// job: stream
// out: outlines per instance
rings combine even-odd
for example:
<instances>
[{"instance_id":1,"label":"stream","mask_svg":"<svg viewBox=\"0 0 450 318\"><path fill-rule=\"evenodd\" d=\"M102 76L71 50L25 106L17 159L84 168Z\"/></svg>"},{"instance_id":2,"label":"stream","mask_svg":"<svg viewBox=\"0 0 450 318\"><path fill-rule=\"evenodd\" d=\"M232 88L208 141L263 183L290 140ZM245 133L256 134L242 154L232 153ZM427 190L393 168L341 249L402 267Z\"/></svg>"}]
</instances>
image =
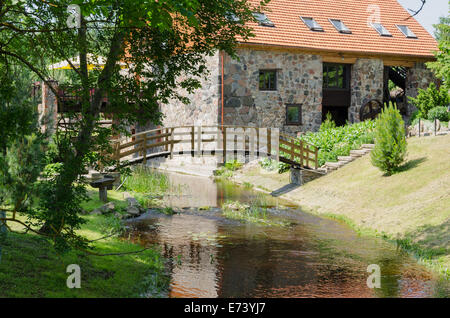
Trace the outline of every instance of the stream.
<instances>
[{"instance_id":1,"label":"stream","mask_svg":"<svg viewBox=\"0 0 450 318\"><path fill-rule=\"evenodd\" d=\"M164 201L168 206L180 209L182 213L167 215L153 210L129 222L130 229L127 236L145 246L157 245L168 262L167 266L171 281L169 297L340 297L450 297L450 282L440 279L402 250L380 238L359 235L344 223L306 213L290 203L225 181L217 181L207 178L176 174L168 174L171 183L178 188L177 193L165 196ZM222 214L222 205L229 200L242 203L263 202L267 209L267 218L271 220L289 222L286 226L263 225L225 218ZM370 264L379 265L381 274L380 288L369 288L366 281L371 274L366 271Z\"/></svg>"}]
</instances>

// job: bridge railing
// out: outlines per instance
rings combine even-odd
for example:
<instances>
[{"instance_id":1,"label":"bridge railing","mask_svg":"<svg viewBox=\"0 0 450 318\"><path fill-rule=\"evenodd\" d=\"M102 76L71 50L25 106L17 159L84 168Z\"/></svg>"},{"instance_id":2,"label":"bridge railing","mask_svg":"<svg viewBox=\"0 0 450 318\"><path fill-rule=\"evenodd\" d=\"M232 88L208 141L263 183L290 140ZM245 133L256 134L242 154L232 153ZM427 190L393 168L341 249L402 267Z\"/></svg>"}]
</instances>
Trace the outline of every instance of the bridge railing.
<instances>
[{"instance_id":1,"label":"bridge railing","mask_svg":"<svg viewBox=\"0 0 450 318\"><path fill-rule=\"evenodd\" d=\"M310 155L317 156L317 150L313 150L307 145L302 144L300 149L294 142L294 138L279 133L279 128L262 128L247 126L228 126L183 126L159 128L134 134L127 138L115 142L115 147L114 159L118 160L141 161L145 164L150 157L167 156L171 158L175 155L184 155L199 156L212 155L218 157L220 161L224 162L235 159L241 162L250 161L262 157L266 157L285 162L306 168L315 166L309 163L314 162L317 169L317 159ZM281 151L285 157L281 156Z\"/></svg>"},{"instance_id":2,"label":"bridge railing","mask_svg":"<svg viewBox=\"0 0 450 318\"><path fill-rule=\"evenodd\" d=\"M280 161L296 166L303 168L318 169L318 148L303 141L299 139L297 139L285 134L280 134L280 141L279 145L280 157Z\"/></svg>"}]
</instances>

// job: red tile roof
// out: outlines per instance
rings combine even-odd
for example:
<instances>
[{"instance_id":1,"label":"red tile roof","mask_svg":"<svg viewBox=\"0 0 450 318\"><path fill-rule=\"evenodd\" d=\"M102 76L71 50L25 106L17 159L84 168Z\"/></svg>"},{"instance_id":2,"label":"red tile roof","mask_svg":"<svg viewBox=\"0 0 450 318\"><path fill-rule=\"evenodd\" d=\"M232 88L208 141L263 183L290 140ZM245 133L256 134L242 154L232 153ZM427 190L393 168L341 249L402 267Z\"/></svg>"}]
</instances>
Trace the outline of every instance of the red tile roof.
<instances>
[{"instance_id":1,"label":"red tile roof","mask_svg":"<svg viewBox=\"0 0 450 318\"><path fill-rule=\"evenodd\" d=\"M260 26L256 23L251 22L248 24L254 28L255 37L249 39L247 43L270 46L294 47L309 50L328 51L346 53L380 54L426 58L433 58L433 52L437 50L437 41L413 18L409 18L410 14L395 0L272 0L264 11L269 19L274 23L275 27ZM374 28L368 26L368 19L374 13L368 9L374 5L378 6L380 11L380 21L392 35L392 37L381 36ZM312 17L323 27L324 32L311 31L301 20L299 16ZM337 31L328 19L341 19L353 34L342 34ZM415 34L417 38L406 38L395 25L407 25ZM257 4L258 0L250 0L251 3Z\"/></svg>"}]
</instances>

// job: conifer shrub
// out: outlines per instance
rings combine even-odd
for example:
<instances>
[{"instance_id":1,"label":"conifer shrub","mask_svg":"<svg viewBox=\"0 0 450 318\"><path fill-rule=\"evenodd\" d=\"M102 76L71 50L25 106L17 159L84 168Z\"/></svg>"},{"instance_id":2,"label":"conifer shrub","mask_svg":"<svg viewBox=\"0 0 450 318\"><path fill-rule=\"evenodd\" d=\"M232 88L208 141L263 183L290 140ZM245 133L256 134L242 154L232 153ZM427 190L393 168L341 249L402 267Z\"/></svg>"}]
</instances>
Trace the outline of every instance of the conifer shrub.
<instances>
[{"instance_id":1,"label":"conifer shrub","mask_svg":"<svg viewBox=\"0 0 450 318\"><path fill-rule=\"evenodd\" d=\"M405 127L404 122L399 112L395 106L388 106L383 109L376 121L375 132L375 146L371 153L371 160L373 165L377 167L388 175L395 173L403 162L406 154L407 144L406 146Z\"/></svg>"}]
</instances>

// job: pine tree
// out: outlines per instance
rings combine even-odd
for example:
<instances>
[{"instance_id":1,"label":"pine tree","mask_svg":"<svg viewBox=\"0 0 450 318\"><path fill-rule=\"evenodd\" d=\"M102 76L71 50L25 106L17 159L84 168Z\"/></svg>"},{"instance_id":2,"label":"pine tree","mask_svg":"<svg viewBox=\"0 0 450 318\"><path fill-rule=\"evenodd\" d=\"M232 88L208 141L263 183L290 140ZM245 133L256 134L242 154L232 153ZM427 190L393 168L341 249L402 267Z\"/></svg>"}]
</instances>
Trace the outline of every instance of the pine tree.
<instances>
[{"instance_id":1,"label":"pine tree","mask_svg":"<svg viewBox=\"0 0 450 318\"><path fill-rule=\"evenodd\" d=\"M377 167L388 175L393 174L403 162L406 154L407 145L406 144L405 129L404 122L399 112L395 106L386 106L382 111L376 122L375 133L375 146L371 154L372 164Z\"/></svg>"}]
</instances>

